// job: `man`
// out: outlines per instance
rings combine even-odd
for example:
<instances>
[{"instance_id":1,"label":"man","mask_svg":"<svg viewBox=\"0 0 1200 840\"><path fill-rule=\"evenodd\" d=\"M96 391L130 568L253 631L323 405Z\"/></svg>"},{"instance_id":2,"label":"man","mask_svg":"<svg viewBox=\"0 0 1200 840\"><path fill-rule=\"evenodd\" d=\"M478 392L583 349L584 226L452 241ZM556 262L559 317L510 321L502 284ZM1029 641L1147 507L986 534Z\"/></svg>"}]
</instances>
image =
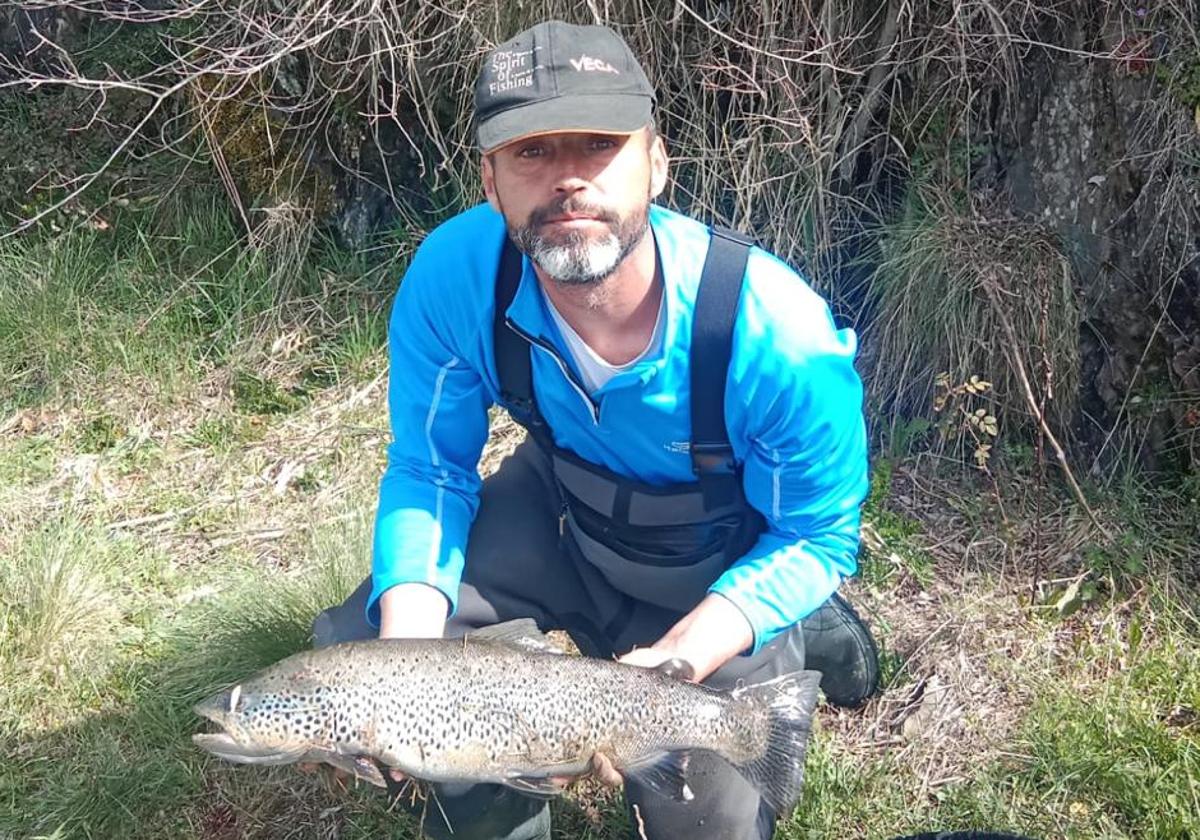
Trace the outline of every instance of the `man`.
<instances>
[{"instance_id":1,"label":"man","mask_svg":"<svg viewBox=\"0 0 1200 840\"><path fill-rule=\"evenodd\" d=\"M842 578L855 572L860 506L867 488L861 384L853 368L854 335L834 328L827 305L787 265L733 237L651 204L667 183L668 160L653 124L654 92L628 46L610 29L549 22L521 33L487 56L476 89L477 129L486 202L434 229L418 250L399 289L390 326L392 442L380 491L372 577L343 605L319 615L314 627L317 645L366 637L441 637L521 616L568 631L584 653L651 667L675 657L691 663L696 679L717 687L759 681L806 666L826 671L822 686L832 703L860 704L876 685L877 665L870 635L845 604L832 596ZM648 837L769 838L776 818L734 769L699 754L688 768L694 801L676 804L628 779L625 790ZM442 787L424 825L432 835L460 838L549 838L549 811L545 803L498 786ZM531 436L482 486L476 471L493 403L505 405Z\"/></svg>"}]
</instances>

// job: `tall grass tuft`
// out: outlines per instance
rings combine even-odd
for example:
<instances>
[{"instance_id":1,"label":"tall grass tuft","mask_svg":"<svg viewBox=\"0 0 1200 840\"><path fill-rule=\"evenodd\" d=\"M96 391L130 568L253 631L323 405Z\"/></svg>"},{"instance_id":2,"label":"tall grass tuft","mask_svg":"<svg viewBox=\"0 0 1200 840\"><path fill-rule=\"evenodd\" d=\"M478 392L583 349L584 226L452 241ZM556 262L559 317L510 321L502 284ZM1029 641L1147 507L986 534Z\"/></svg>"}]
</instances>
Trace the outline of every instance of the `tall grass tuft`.
<instances>
[{"instance_id":1,"label":"tall grass tuft","mask_svg":"<svg viewBox=\"0 0 1200 840\"><path fill-rule=\"evenodd\" d=\"M58 518L27 534L0 566L0 664L5 676L3 683L11 690L34 681L46 687L67 678L97 677L111 654L122 617L121 596L111 549L103 532L74 518Z\"/></svg>"},{"instance_id":2,"label":"tall grass tuft","mask_svg":"<svg viewBox=\"0 0 1200 840\"><path fill-rule=\"evenodd\" d=\"M984 396L988 412L998 418L999 427L1035 428L1036 417L1023 381L1028 380L1038 407L1058 430L1066 431L1076 409L1079 379L1079 309L1072 266L1052 235L1035 225L1014 220L990 222L966 216L944 203L885 228L881 259L870 287L872 320L863 332L869 358L865 375L878 416L885 424L920 418L933 419L940 375L949 388L975 377L992 385Z\"/></svg>"},{"instance_id":3,"label":"tall grass tuft","mask_svg":"<svg viewBox=\"0 0 1200 840\"><path fill-rule=\"evenodd\" d=\"M301 802L313 789L292 769L245 772L216 763L192 745L189 736L203 726L190 707L201 698L311 644L309 627L317 611L343 600L365 575L364 552L370 549L369 517L350 517L315 531L288 574L259 566L230 565L220 576L216 594L184 605L174 601L148 613L145 635L108 656L106 669L90 671L91 691L74 700L74 715L65 708L52 727L39 725L54 702L42 682L16 701L0 693L0 797L14 807L0 809L0 836L31 837L58 832L63 837L206 837L206 817L216 805L243 800L261 815L280 797L279 787L298 788L290 830L297 830L297 819L314 825L327 802ZM80 572L96 562L97 533L78 526L76 539L61 538L48 553L33 539L20 557L74 557L72 580L91 580ZM86 636L113 635L113 624L79 609L69 614L70 644L79 646L72 667L81 678L103 643L85 644ZM24 598L30 590L12 590L10 584L37 567L31 558L0 570L0 591ZM100 605L95 592L103 590L114 604L117 592L78 584L62 591L84 597L81 603ZM7 670L0 672L0 691L23 675ZM9 626L29 626L24 613L8 612ZM395 822L380 810L382 825ZM6 630L4 652L14 640ZM361 812L354 819L369 821Z\"/></svg>"}]
</instances>

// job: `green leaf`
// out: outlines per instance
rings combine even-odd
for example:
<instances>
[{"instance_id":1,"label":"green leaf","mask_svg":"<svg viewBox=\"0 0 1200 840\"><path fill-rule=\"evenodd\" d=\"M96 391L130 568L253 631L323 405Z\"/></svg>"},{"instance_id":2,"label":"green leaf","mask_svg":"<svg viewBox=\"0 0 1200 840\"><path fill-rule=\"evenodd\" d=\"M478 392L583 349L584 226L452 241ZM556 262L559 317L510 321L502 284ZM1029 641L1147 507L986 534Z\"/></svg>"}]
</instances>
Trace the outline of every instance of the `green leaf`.
<instances>
[{"instance_id":1,"label":"green leaf","mask_svg":"<svg viewBox=\"0 0 1200 840\"><path fill-rule=\"evenodd\" d=\"M1128 643L1131 652L1135 652L1139 649L1143 636L1142 624L1140 618L1134 615L1130 620L1128 627Z\"/></svg>"},{"instance_id":2,"label":"green leaf","mask_svg":"<svg viewBox=\"0 0 1200 840\"><path fill-rule=\"evenodd\" d=\"M1085 599L1081 594L1083 580L1078 580L1071 583L1058 598L1054 604L1054 608L1060 618L1066 618L1076 612L1083 604Z\"/></svg>"}]
</instances>

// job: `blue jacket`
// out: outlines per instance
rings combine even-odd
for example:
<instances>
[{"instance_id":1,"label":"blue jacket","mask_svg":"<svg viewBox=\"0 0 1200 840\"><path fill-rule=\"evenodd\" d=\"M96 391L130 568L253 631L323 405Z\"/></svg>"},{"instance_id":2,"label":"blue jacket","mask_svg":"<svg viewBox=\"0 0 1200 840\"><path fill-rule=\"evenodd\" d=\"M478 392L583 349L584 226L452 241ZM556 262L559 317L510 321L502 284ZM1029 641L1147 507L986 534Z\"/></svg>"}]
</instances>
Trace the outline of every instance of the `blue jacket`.
<instances>
[{"instance_id":1,"label":"blue jacket","mask_svg":"<svg viewBox=\"0 0 1200 840\"><path fill-rule=\"evenodd\" d=\"M746 498L766 518L767 528L753 547L710 587L740 608L754 630L754 651L821 605L856 567L861 505L868 486L862 386L853 366L857 338L851 329L836 330L826 303L787 265L756 247L749 256L726 385L725 410L730 442L742 467ZM500 397L493 347L494 286L505 229L502 217L485 204L459 214L431 232L416 252L397 294L389 327L391 444L381 485L373 548L373 588L367 608L368 620L378 627L380 594L398 583L424 582L441 590L455 609L470 526L477 509L481 482L476 467L488 433L488 410ZM694 481L689 453L689 351L693 304L710 237L706 225L652 204L649 220L660 254L666 301L664 348L611 380L592 397L575 387L561 369L572 359L548 311L529 260L508 315L519 328L558 350L533 349L532 366L539 407L559 445L617 473L651 484Z\"/></svg>"}]
</instances>

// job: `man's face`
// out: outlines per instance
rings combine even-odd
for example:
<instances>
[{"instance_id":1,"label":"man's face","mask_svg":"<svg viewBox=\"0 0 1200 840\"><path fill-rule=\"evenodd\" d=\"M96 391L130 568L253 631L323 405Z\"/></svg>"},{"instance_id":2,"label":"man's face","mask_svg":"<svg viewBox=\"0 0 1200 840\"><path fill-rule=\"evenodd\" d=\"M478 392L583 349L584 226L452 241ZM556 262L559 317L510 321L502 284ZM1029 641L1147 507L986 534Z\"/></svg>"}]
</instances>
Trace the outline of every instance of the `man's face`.
<instances>
[{"instance_id":1,"label":"man's face","mask_svg":"<svg viewBox=\"0 0 1200 840\"><path fill-rule=\"evenodd\" d=\"M564 285L596 284L609 276L645 236L649 201L660 194L665 184L667 163L662 141L645 129L631 135L580 133L553 134L516 141L483 158L483 184L489 202L504 215L513 242L555 280Z\"/></svg>"}]
</instances>

